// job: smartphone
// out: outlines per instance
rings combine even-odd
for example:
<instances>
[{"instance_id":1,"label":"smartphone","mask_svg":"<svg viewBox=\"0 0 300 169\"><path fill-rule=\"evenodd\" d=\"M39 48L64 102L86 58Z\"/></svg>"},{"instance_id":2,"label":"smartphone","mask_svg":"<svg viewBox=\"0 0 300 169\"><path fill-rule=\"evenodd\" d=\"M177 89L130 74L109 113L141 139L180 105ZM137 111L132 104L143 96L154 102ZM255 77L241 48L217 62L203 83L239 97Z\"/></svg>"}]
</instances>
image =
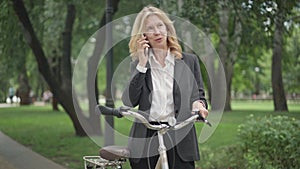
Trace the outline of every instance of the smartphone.
<instances>
[{"instance_id":1,"label":"smartphone","mask_svg":"<svg viewBox=\"0 0 300 169\"><path fill-rule=\"evenodd\" d=\"M149 52L149 50L147 46L144 50L145 57L146 56L148 56Z\"/></svg>"},{"instance_id":2,"label":"smartphone","mask_svg":"<svg viewBox=\"0 0 300 169\"><path fill-rule=\"evenodd\" d=\"M146 56L150 55L149 54L149 48L147 46L144 50L145 57ZM145 34L142 35L145 37L146 37L145 41L146 40L147 40L146 34L145 36ZM148 44L149 46L151 45L149 44Z\"/></svg>"}]
</instances>

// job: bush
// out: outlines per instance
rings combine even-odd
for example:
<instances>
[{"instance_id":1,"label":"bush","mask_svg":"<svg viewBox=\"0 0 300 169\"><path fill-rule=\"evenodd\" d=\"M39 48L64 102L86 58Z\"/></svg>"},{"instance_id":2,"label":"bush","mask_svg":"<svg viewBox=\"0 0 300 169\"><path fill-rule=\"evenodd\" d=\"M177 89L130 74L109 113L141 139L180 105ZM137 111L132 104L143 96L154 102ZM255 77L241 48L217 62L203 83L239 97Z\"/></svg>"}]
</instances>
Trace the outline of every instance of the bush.
<instances>
[{"instance_id":1,"label":"bush","mask_svg":"<svg viewBox=\"0 0 300 169\"><path fill-rule=\"evenodd\" d=\"M240 144L235 144L237 145L233 145L225 146L221 147L216 150L212 150L207 148L200 148L201 152L201 160L197 163L196 164L197 169L240 169L245 168L246 161L245 160L243 157L243 153Z\"/></svg>"},{"instance_id":2,"label":"bush","mask_svg":"<svg viewBox=\"0 0 300 169\"><path fill-rule=\"evenodd\" d=\"M201 161L196 163L197 168L206 169L283 169L300 169L300 121L286 116L272 116L260 118L255 118L251 114L244 123L238 127L238 136L239 142L233 145L225 146L221 147L216 150L212 150L204 147L200 148L201 152Z\"/></svg>"},{"instance_id":3,"label":"bush","mask_svg":"<svg viewBox=\"0 0 300 169\"><path fill-rule=\"evenodd\" d=\"M270 168L274 169L283 169L287 168L292 169L300 168L300 121L286 116L276 116L264 117L260 119L255 118L251 114L247 119L246 123L239 126L238 132L238 136L241 140L244 157L247 162L247 168L262 168L266 169Z\"/></svg>"}]
</instances>

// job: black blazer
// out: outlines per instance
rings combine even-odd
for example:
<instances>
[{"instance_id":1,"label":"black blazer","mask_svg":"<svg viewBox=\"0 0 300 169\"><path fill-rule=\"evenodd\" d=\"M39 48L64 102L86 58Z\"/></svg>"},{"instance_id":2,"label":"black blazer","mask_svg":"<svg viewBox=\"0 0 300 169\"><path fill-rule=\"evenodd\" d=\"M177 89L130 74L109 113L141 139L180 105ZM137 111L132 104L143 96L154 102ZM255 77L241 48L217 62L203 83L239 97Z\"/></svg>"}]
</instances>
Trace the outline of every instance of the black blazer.
<instances>
[{"instance_id":1,"label":"black blazer","mask_svg":"<svg viewBox=\"0 0 300 169\"><path fill-rule=\"evenodd\" d=\"M182 121L191 116L192 103L196 100L201 100L205 103L207 109L207 102L206 102L199 62L198 57L192 54L184 53L182 55L182 59L175 59L174 74L174 80L173 93L175 116L177 122ZM138 106L138 109L145 112L144 116L148 118L150 110L152 97L151 93L153 89L150 66L147 62L147 67L148 69L146 73L139 72L136 68L138 61L136 60L131 63L131 77L129 82L123 93L122 98L123 104L127 106L134 107ZM195 161L200 159L197 138L195 128L193 124L177 131L172 134L172 138L176 145L177 151L182 159L185 161ZM131 129L128 146L130 149L132 158L136 158L145 157L144 145L150 140L145 140L147 128L142 123L137 120L135 120Z\"/></svg>"}]
</instances>

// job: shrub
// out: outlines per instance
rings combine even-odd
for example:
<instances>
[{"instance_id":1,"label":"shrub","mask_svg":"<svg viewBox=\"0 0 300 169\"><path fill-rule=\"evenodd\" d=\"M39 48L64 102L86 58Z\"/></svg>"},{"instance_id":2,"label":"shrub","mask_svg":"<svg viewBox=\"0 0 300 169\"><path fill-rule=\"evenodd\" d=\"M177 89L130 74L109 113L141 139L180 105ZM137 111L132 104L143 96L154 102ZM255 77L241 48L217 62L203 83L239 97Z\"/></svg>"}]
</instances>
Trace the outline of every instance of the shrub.
<instances>
[{"instance_id":1,"label":"shrub","mask_svg":"<svg viewBox=\"0 0 300 169\"><path fill-rule=\"evenodd\" d=\"M235 144L237 145L233 145L225 146L221 147L216 150L212 150L207 148L201 148L201 159L197 164L196 166L200 166L197 168L206 169L238 169L245 168L246 161L243 157L243 153L240 144Z\"/></svg>"},{"instance_id":2,"label":"shrub","mask_svg":"<svg viewBox=\"0 0 300 169\"><path fill-rule=\"evenodd\" d=\"M274 116L264 117L260 119L256 118L255 119L253 115L249 115L245 123L239 126L238 132L238 136L241 140L244 157L247 161L247 168L262 168L266 169L270 168L283 169L287 168L292 169L300 168L300 121L286 116Z\"/></svg>"}]
</instances>

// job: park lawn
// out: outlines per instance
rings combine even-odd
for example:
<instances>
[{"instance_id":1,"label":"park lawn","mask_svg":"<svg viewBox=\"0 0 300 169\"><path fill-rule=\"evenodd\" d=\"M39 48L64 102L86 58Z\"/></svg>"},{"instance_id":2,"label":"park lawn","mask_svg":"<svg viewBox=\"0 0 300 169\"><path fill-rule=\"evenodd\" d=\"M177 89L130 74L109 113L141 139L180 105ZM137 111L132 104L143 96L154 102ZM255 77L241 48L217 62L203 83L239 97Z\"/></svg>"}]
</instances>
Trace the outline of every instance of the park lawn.
<instances>
[{"instance_id":1,"label":"park lawn","mask_svg":"<svg viewBox=\"0 0 300 169\"><path fill-rule=\"evenodd\" d=\"M74 135L74 130L70 120L66 113L62 111L58 112L52 111L50 106L21 106L23 107L3 108L0 109L0 130L20 143L28 147L50 159L71 169L78 169L83 168L83 164L82 157L85 155L97 155L99 146L89 138L78 137ZM238 141L237 137L237 130L239 125L243 123L248 115L253 114L255 118L272 115L286 115L300 119L300 104L293 103L289 103L289 113L285 112L273 112L273 104L269 101L233 101L232 104L233 111L228 112L224 112L220 124L212 124L217 126L215 132L205 142L200 144L200 148L207 148L216 151L223 146L234 144ZM122 134L120 135L127 135L131 126L131 122L127 119L119 119L115 118L115 125L117 132ZM125 144L123 139L116 138L115 140L117 144ZM203 124L200 123L196 124L198 134L201 130ZM128 168L128 162L124 168Z\"/></svg>"},{"instance_id":2,"label":"park lawn","mask_svg":"<svg viewBox=\"0 0 300 169\"><path fill-rule=\"evenodd\" d=\"M63 112L52 111L52 107L48 106L43 107L37 106L21 106L23 107L7 108L0 108L0 130L18 142L50 159L71 169L76 169L83 168L82 156L87 154L90 155L97 155L98 150L98 146L88 138L76 137L69 117Z\"/></svg>"}]
</instances>

